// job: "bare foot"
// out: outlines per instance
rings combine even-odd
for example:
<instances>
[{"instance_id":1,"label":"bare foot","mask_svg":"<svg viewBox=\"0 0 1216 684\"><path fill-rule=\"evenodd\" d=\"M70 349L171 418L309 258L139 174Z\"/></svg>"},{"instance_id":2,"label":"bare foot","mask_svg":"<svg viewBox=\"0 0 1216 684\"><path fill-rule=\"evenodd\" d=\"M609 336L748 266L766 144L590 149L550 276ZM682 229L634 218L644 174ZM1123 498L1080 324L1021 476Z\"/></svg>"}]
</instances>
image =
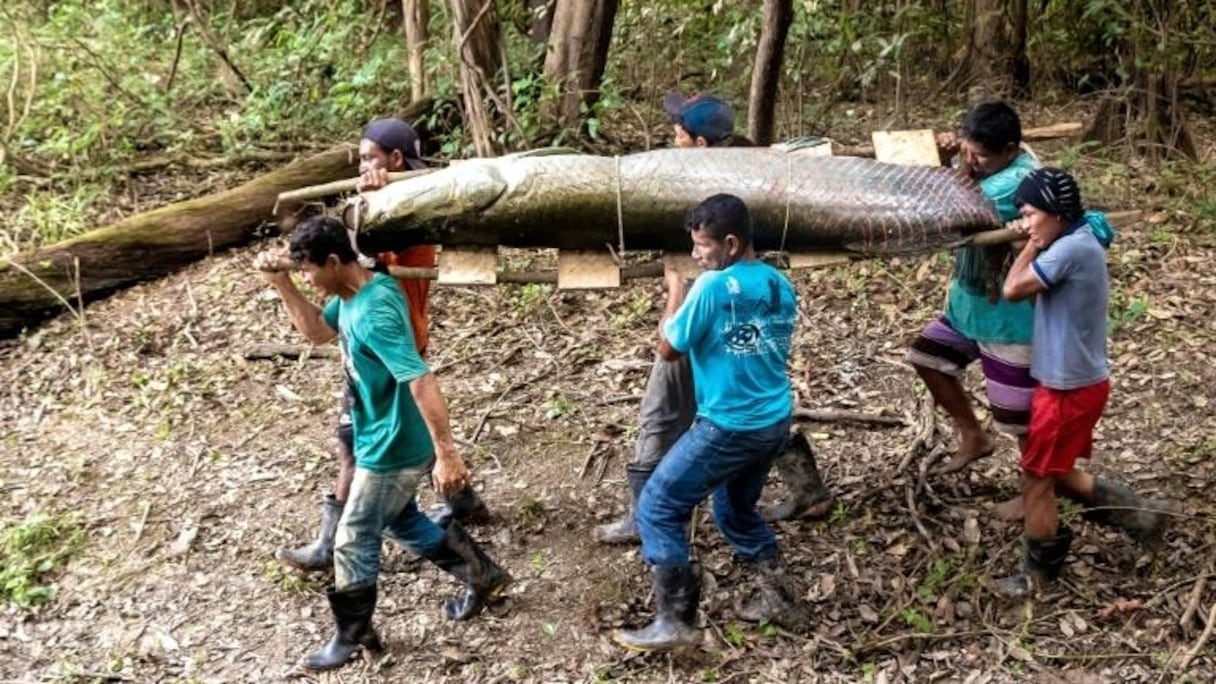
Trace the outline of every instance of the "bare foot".
<instances>
[{"instance_id":1,"label":"bare foot","mask_svg":"<svg viewBox=\"0 0 1216 684\"><path fill-rule=\"evenodd\" d=\"M1022 497L1020 495L998 504L994 508L994 514L1000 519L1007 522L1016 522L1024 519L1024 509Z\"/></svg>"},{"instance_id":2,"label":"bare foot","mask_svg":"<svg viewBox=\"0 0 1216 684\"><path fill-rule=\"evenodd\" d=\"M967 468L972 462L992 455L995 450L995 446L991 439L986 435L981 434L979 438L975 440L964 439L958 451L943 465L932 470L933 474L940 475L959 472Z\"/></svg>"}]
</instances>

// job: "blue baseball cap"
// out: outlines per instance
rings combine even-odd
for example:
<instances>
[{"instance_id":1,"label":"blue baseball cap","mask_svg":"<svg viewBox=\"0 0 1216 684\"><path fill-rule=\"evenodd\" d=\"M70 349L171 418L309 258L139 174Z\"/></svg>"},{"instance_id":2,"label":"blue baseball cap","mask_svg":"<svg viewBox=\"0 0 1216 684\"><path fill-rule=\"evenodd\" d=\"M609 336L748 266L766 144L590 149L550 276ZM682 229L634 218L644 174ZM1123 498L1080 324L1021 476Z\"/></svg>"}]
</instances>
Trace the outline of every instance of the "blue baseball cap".
<instances>
[{"instance_id":1,"label":"blue baseball cap","mask_svg":"<svg viewBox=\"0 0 1216 684\"><path fill-rule=\"evenodd\" d=\"M664 108L672 118L673 123L678 124L693 137L701 137L710 143L717 143L734 133L734 113L730 106L714 96L695 93L686 99L677 91L672 91L665 96L663 102Z\"/></svg>"}]
</instances>

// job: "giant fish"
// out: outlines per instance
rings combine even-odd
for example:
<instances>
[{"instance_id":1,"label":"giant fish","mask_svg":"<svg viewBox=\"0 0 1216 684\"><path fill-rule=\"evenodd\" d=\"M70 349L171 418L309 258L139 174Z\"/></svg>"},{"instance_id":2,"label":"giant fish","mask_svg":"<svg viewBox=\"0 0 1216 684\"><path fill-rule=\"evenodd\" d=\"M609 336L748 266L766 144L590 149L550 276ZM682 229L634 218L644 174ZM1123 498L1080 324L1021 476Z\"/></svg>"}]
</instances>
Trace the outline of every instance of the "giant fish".
<instances>
[{"instance_id":1,"label":"giant fish","mask_svg":"<svg viewBox=\"0 0 1216 684\"><path fill-rule=\"evenodd\" d=\"M754 244L760 251L845 252L861 256L925 252L962 244L974 233L1001 228L998 216L975 182L947 168L887 164L864 158L820 156L807 151L773 148L665 149L613 157L541 151L457 162L444 169L399 181L353 199L343 213L361 251L375 253L426 243L456 246L554 247L569 250L688 250L690 243L682 225L685 215L708 195L725 192L741 197L751 210L755 226Z\"/></svg>"}]
</instances>

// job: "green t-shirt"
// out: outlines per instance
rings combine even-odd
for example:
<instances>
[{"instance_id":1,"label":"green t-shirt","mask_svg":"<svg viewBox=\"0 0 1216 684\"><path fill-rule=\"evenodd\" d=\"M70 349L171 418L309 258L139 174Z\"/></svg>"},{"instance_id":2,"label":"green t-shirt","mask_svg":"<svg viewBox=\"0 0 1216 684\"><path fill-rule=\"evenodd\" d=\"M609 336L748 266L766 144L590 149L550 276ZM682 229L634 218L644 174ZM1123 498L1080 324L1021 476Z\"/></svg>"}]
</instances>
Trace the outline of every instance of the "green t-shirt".
<instances>
[{"instance_id":1,"label":"green t-shirt","mask_svg":"<svg viewBox=\"0 0 1216 684\"><path fill-rule=\"evenodd\" d=\"M416 350L406 302L396 281L388 275L378 273L350 299L331 298L325 305L323 315L327 324L338 332L343 361L353 397L351 412L354 441L354 456L358 467L377 472L385 472L423 465L434 456L434 449L430 434L409 389L409 382L425 375L429 370Z\"/></svg>"},{"instance_id":2,"label":"green t-shirt","mask_svg":"<svg viewBox=\"0 0 1216 684\"><path fill-rule=\"evenodd\" d=\"M958 250L955 273L950 284L945 317L955 329L968 338L979 342L995 344L1030 344L1033 334L1033 305L1030 299L1017 302L1006 301L998 292L997 302L993 303L986 288L969 287L960 277L960 265L966 260L984 258L983 247L963 247ZM1023 152L1004 169L979 181L983 193L995 206L1003 223L1019 217L1019 211L1014 199L1017 188L1023 178L1038 166L1033 157Z\"/></svg>"}]
</instances>

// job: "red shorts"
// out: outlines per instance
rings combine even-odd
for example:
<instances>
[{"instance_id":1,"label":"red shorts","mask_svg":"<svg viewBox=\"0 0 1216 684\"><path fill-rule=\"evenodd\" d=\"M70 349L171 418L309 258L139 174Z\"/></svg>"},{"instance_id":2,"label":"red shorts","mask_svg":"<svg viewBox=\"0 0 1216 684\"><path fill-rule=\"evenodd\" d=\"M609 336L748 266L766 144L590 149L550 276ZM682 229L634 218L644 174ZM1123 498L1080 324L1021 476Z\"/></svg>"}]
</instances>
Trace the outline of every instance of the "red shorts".
<instances>
[{"instance_id":1,"label":"red shorts","mask_svg":"<svg viewBox=\"0 0 1216 684\"><path fill-rule=\"evenodd\" d=\"M1093 431L1100 418L1110 393L1109 379L1091 385L1070 390L1057 390L1039 385L1034 391L1025 448L1022 453L1020 467L1030 475L1041 477L1057 476L1071 472L1078 458L1090 459L1092 453Z\"/></svg>"}]
</instances>

